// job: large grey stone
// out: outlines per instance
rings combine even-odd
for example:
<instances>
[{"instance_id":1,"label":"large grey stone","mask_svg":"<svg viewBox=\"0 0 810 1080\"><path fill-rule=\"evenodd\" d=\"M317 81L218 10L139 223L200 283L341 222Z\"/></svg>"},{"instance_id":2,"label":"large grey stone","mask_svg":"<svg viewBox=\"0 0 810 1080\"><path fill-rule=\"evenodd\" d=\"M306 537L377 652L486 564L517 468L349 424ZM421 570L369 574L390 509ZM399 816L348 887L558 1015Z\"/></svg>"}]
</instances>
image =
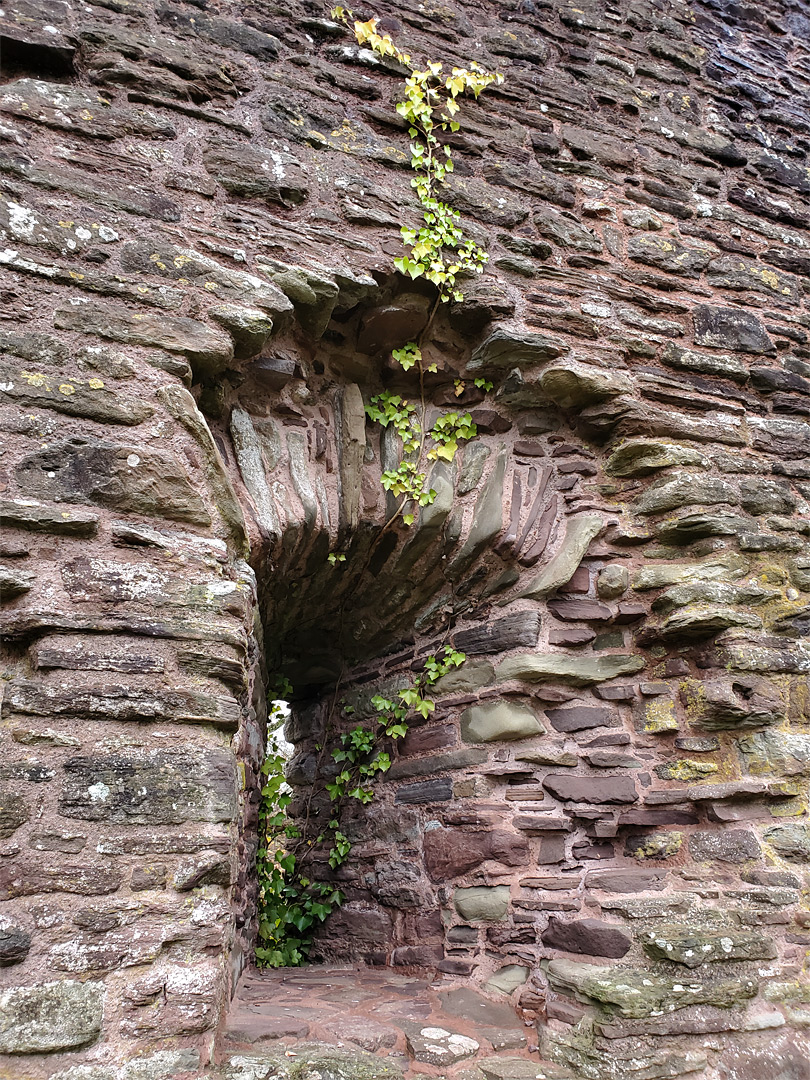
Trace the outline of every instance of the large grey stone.
<instances>
[{"instance_id":1,"label":"large grey stone","mask_svg":"<svg viewBox=\"0 0 810 1080\"><path fill-rule=\"evenodd\" d=\"M293 1057L285 1050L263 1052L259 1054L243 1053L227 1057L222 1067L222 1080L403 1080L403 1073L396 1061L369 1053L321 1043L313 1044L298 1042Z\"/></svg>"},{"instance_id":2,"label":"large grey stone","mask_svg":"<svg viewBox=\"0 0 810 1080\"><path fill-rule=\"evenodd\" d=\"M80 982L66 980L7 990L0 994L0 1052L10 1054L31 1054L73 1049L87 1045L96 1040L101 1030L103 1009L104 987L100 982Z\"/></svg>"},{"instance_id":3,"label":"large grey stone","mask_svg":"<svg viewBox=\"0 0 810 1080\"><path fill-rule=\"evenodd\" d=\"M190 749L131 750L119 753L69 759L64 765L65 777L59 799L59 812L63 817L117 824L174 825L185 821L230 822L236 813L236 776L232 755L216 750Z\"/></svg>"},{"instance_id":4,"label":"large grey stone","mask_svg":"<svg viewBox=\"0 0 810 1080\"><path fill-rule=\"evenodd\" d=\"M220 370L233 360L233 344L230 336L220 329L211 327L197 320L186 317L138 313L123 307L116 307L88 301L74 307L64 307L56 311L54 323L57 328L83 332L127 344L157 347L185 355L193 363L198 363L214 370Z\"/></svg>"},{"instance_id":5,"label":"large grey stone","mask_svg":"<svg viewBox=\"0 0 810 1080\"><path fill-rule=\"evenodd\" d=\"M93 863L88 861L74 864L53 863L49 860L23 861L0 863L0 900L9 900L21 896L31 896L40 894L65 893L83 896L95 896L108 894L117 891L123 880L121 871L106 863Z\"/></svg>"},{"instance_id":6,"label":"large grey stone","mask_svg":"<svg viewBox=\"0 0 810 1080\"><path fill-rule=\"evenodd\" d=\"M699 831L689 837L689 852L696 861L715 861L734 864L741 864L761 857L761 849L756 837L753 833L747 830Z\"/></svg>"},{"instance_id":7,"label":"large grey stone","mask_svg":"<svg viewBox=\"0 0 810 1080\"><path fill-rule=\"evenodd\" d=\"M747 365L735 357L723 355L701 353L694 350L685 349L670 341L662 352L662 362L677 369L729 378L737 382L743 383L747 381L749 374Z\"/></svg>"},{"instance_id":8,"label":"large grey stone","mask_svg":"<svg viewBox=\"0 0 810 1080\"><path fill-rule=\"evenodd\" d=\"M22 458L14 471L21 488L32 495L59 502L96 504L108 508L210 526L211 519L203 501L192 485L180 461L168 452L88 438L75 438L50 442L46 447ZM75 515L71 515L63 531L70 532L68 526ZM29 520L34 520L32 509Z\"/></svg>"},{"instance_id":9,"label":"large grey stone","mask_svg":"<svg viewBox=\"0 0 810 1080\"><path fill-rule=\"evenodd\" d=\"M747 571L749 563L743 557L735 553L730 553L701 562L673 563L642 566L632 579L632 587L637 590L656 589L668 586L696 582L712 581L729 582L743 576Z\"/></svg>"},{"instance_id":10,"label":"large grey stone","mask_svg":"<svg viewBox=\"0 0 810 1080\"><path fill-rule=\"evenodd\" d=\"M451 580L457 580L483 551L489 548L503 527L503 493L507 455L502 449L496 459L490 474L476 500L471 528L463 546L446 569L445 574Z\"/></svg>"},{"instance_id":11,"label":"large grey stone","mask_svg":"<svg viewBox=\"0 0 810 1080\"><path fill-rule=\"evenodd\" d=\"M0 792L0 839L9 839L19 827L29 820L30 810L23 796L10 792Z\"/></svg>"},{"instance_id":12,"label":"large grey stone","mask_svg":"<svg viewBox=\"0 0 810 1080\"><path fill-rule=\"evenodd\" d=\"M221 304L209 309L208 314L229 333L234 343L235 358L240 360L254 357L261 352L273 331L273 321L262 310L231 304Z\"/></svg>"},{"instance_id":13,"label":"large grey stone","mask_svg":"<svg viewBox=\"0 0 810 1080\"><path fill-rule=\"evenodd\" d=\"M535 333L515 331L502 327L493 331L473 353L468 367L470 371L491 367L498 368L524 367L555 359L569 351L569 347L559 340Z\"/></svg>"},{"instance_id":14,"label":"large grey stone","mask_svg":"<svg viewBox=\"0 0 810 1080\"><path fill-rule=\"evenodd\" d=\"M777 955L774 940L754 930L739 929L731 927L705 928L679 925L657 927L643 936L643 948L653 959L670 961L694 968L708 962L718 962L772 959Z\"/></svg>"},{"instance_id":15,"label":"large grey stone","mask_svg":"<svg viewBox=\"0 0 810 1080\"><path fill-rule=\"evenodd\" d=\"M509 886L476 886L469 888L457 888L453 894L453 903L457 913L461 918L471 921L500 921L505 918L508 910L510 894Z\"/></svg>"},{"instance_id":16,"label":"large grey stone","mask_svg":"<svg viewBox=\"0 0 810 1080\"><path fill-rule=\"evenodd\" d=\"M569 518L565 525L565 534L559 548L550 561L519 595L534 599L545 597L568 582L578 567L591 542L604 528L604 520L600 514L583 514Z\"/></svg>"},{"instance_id":17,"label":"large grey stone","mask_svg":"<svg viewBox=\"0 0 810 1080\"><path fill-rule=\"evenodd\" d=\"M786 707L777 687L768 680L754 676L739 676L735 679L684 680L681 686L681 696L693 719L709 730L753 728L782 723L786 717Z\"/></svg>"},{"instance_id":18,"label":"large grey stone","mask_svg":"<svg viewBox=\"0 0 810 1080\"><path fill-rule=\"evenodd\" d=\"M0 518L5 528L18 528L28 531L80 537L90 537L95 535L98 529L98 515L83 511L65 511L60 508L48 507L29 499L12 500L8 499L0 499Z\"/></svg>"},{"instance_id":19,"label":"large grey stone","mask_svg":"<svg viewBox=\"0 0 810 1080\"><path fill-rule=\"evenodd\" d=\"M25 571L6 565L0 565L0 599L7 601L31 590L36 580L36 574Z\"/></svg>"},{"instance_id":20,"label":"large grey stone","mask_svg":"<svg viewBox=\"0 0 810 1080\"><path fill-rule=\"evenodd\" d=\"M235 492L210 429L191 394L182 386L171 384L162 387L157 391L157 395L173 417L183 425L195 441L202 456L204 469L210 492L240 554L250 554L244 517Z\"/></svg>"},{"instance_id":21,"label":"large grey stone","mask_svg":"<svg viewBox=\"0 0 810 1080\"><path fill-rule=\"evenodd\" d=\"M77 717L81 719L126 722L170 721L199 724L208 723L228 729L237 727L240 717L240 710L232 698L186 690L154 690L111 685L70 687L25 680L15 680L9 683L4 705L7 715Z\"/></svg>"},{"instance_id":22,"label":"large grey stone","mask_svg":"<svg viewBox=\"0 0 810 1080\"><path fill-rule=\"evenodd\" d=\"M643 514L657 514L688 505L707 505L724 504L737 505L739 501L739 493L734 485L723 479L685 472L672 476L667 476L651 484L636 504L637 512Z\"/></svg>"},{"instance_id":23,"label":"large grey stone","mask_svg":"<svg viewBox=\"0 0 810 1080\"><path fill-rule=\"evenodd\" d=\"M435 1066L445 1067L476 1054L480 1048L480 1044L473 1038L446 1029L435 1024L405 1023L403 1027L409 1053L415 1061Z\"/></svg>"},{"instance_id":24,"label":"large grey stone","mask_svg":"<svg viewBox=\"0 0 810 1080\"><path fill-rule=\"evenodd\" d=\"M203 162L208 173L230 193L247 197L262 198L270 202L286 206L296 205L305 200L308 194L308 184L306 174L300 162L286 150L279 147L265 148L246 141L236 142L221 138L209 140L203 151Z\"/></svg>"},{"instance_id":25,"label":"large grey stone","mask_svg":"<svg viewBox=\"0 0 810 1080\"><path fill-rule=\"evenodd\" d=\"M774 346L761 321L751 312L733 308L698 305L694 310L693 315L695 331L695 342L700 345L749 353L759 354L774 352Z\"/></svg>"},{"instance_id":26,"label":"large grey stone","mask_svg":"<svg viewBox=\"0 0 810 1080\"><path fill-rule=\"evenodd\" d=\"M532 709L525 705L507 700L500 700L495 702L474 706L463 712L461 720L461 734L464 741L470 743L490 742L499 740L511 741L545 733L545 729Z\"/></svg>"},{"instance_id":27,"label":"large grey stone","mask_svg":"<svg viewBox=\"0 0 810 1080\"><path fill-rule=\"evenodd\" d=\"M803 864L810 864L810 825L797 822L787 822L772 826L763 832L763 840L777 855L791 862Z\"/></svg>"},{"instance_id":28,"label":"large grey stone","mask_svg":"<svg viewBox=\"0 0 810 1080\"><path fill-rule=\"evenodd\" d=\"M611 475L622 477L644 476L664 468L679 465L707 466L708 462L705 456L694 448L664 440L639 438L627 440L611 453L606 465L606 471Z\"/></svg>"},{"instance_id":29,"label":"large grey stone","mask_svg":"<svg viewBox=\"0 0 810 1080\"><path fill-rule=\"evenodd\" d=\"M532 682L563 681L575 686L586 686L640 671L645 665L645 660L641 655L611 654L597 657L587 656L580 657L549 653L545 654L520 654L503 660L496 670L497 682L504 683L513 680Z\"/></svg>"},{"instance_id":30,"label":"large grey stone","mask_svg":"<svg viewBox=\"0 0 810 1080\"><path fill-rule=\"evenodd\" d=\"M0 917L0 967L12 966L25 960L30 949L32 938L32 934L20 926L16 925L4 917Z\"/></svg>"},{"instance_id":31,"label":"large grey stone","mask_svg":"<svg viewBox=\"0 0 810 1080\"><path fill-rule=\"evenodd\" d=\"M756 994L756 981L745 977L707 982L694 978L685 983L646 971L621 968L598 967L588 964L559 959L550 961L547 972L552 989L571 994L586 1004L599 1004L610 1012L626 1018L643 1018L695 1004L707 1004L729 1007L742 1004Z\"/></svg>"},{"instance_id":32,"label":"large grey stone","mask_svg":"<svg viewBox=\"0 0 810 1080\"><path fill-rule=\"evenodd\" d=\"M30 78L21 78L5 85L0 100L0 112L58 130L104 140L136 135L152 138L159 137L174 138L176 131L166 118L142 107L114 106L99 95L76 86Z\"/></svg>"},{"instance_id":33,"label":"large grey stone","mask_svg":"<svg viewBox=\"0 0 810 1080\"><path fill-rule=\"evenodd\" d=\"M710 248L698 248L685 246L672 237L660 235L635 235L628 240L627 251L629 258L640 263L652 266L665 272L696 279L708 265L715 251Z\"/></svg>"},{"instance_id":34,"label":"large grey stone","mask_svg":"<svg viewBox=\"0 0 810 1080\"><path fill-rule=\"evenodd\" d=\"M101 379L69 376L62 367L55 375L23 370L9 364L0 364L0 402L15 403L18 407L43 408L65 414L106 423L134 426L140 424L153 415L155 408L138 400L126 400L121 394L106 387Z\"/></svg>"},{"instance_id":35,"label":"large grey stone","mask_svg":"<svg viewBox=\"0 0 810 1080\"><path fill-rule=\"evenodd\" d=\"M226 267L209 256L189 248L179 247L162 240L157 242L143 241L131 241L124 244L121 250L121 265L127 270L204 288L217 299L256 308L271 316L280 316L292 311L293 304L276 285L256 275Z\"/></svg>"},{"instance_id":36,"label":"large grey stone","mask_svg":"<svg viewBox=\"0 0 810 1080\"><path fill-rule=\"evenodd\" d=\"M162 1050L153 1054L139 1055L127 1061L111 1065L76 1065L51 1075L50 1080L172 1080L179 1075L193 1074L199 1070L200 1062L199 1052L192 1049Z\"/></svg>"},{"instance_id":37,"label":"large grey stone","mask_svg":"<svg viewBox=\"0 0 810 1080\"><path fill-rule=\"evenodd\" d=\"M774 775L785 778L810 775L810 735L772 729L753 733L738 740L738 747L745 763L745 770L755 775Z\"/></svg>"},{"instance_id":38,"label":"large grey stone","mask_svg":"<svg viewBox=\"0 0 810 1080\"><path fill-rule=\"evenodd\" d=\"M625 374L574 361L548 366L539 377L539 383L550 400L565 410L577 409L633 391L633 384L631 378Z\"/></svg>"}]
</instances>

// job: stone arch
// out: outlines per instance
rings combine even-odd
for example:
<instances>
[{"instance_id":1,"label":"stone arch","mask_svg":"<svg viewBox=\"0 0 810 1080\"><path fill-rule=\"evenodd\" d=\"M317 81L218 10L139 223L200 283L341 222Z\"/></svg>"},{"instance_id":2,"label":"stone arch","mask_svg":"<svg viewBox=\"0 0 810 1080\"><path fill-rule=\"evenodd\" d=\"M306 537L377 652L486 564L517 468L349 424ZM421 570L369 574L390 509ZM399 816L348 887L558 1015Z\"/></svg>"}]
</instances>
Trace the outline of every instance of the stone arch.
<instances>
[{"instance_id":1,"label":"stone arch","mask_svg":"<svg viewBox=\"0 0 810 1080\"><path fill-rule=\"evenodd\" d=\"M373 822L362 812L351 823L361 852L367 828L382 842L381 822L388 821L394 844L405 845L406 855L392 863L406 877L399 906L394 880L360 891L321 938L322 955L433 965L468 974L474 966L444 958L438 923L441 854L428 871L418 834L431 806L484 783L475 773L488 752L452 729L465 706L479 709L489 740L498 738L499 722L509 739L544 732L527 703L587 700L587 687L643 665L622 630L596 664L572 660L567 669L536 674L541 682L557 679L558 685L544 690L495 678L494 663L538 648L542 618L539 598L565 588L592 542L611 522L566 493L595 471L594 456L568 422L566 413L538 382L528 386L517 366L495 407L467 378L459 401L454 381L462 374L457 359L471 346L442 312L436 322L437 345L428 348L428 360L440 365L424 389L427 420L454 403L471 410L480 432L451 463L432 464L428 482L438 494L410 529L394 516L398 501L384 493L379 474L395 462L396 445L386 432L367 423L363 404L385 386L413 398L419 395L418 375L401 373L386 360L425 315L428 298L388 287L389 295L355 308L342 319L340 332L306 356L296 341L298 326L276 346L291 362L286 378L250 368L227 407L228 427L218 440L233 461L236 490L253 533L251 563L255 573L265 675L281 674L293 684L293 716L286 729L296 746L289 777L303 790L311 784L323 728L338 682L348 701L366 702L373 691L403 681L430 652L449 641L467 653L470 661L460 679L447 678L438 714L446 720L414 733L390 778L424 777L413 784L387 783ZM545 354L542 336L525 333L518 339L481 328L470 370L503 375L505 354L511 364ZM467 871L493 858L501 870L531 856L524 834L495 831L504 858L467 856ZM351 353L356 382L340 385L341 360ZM255 771L260 739L246 744L248 763ZM629 625L639 614L626 602L618 622ZM310 397L292 408L297 383ZM569 377L565 382L566 405L578 392ZM430 917L414 924L413 910L420 905ZM393 872L372 864L377 879ZM588 636L580 631L570 641L582 645ZM346 561L329 563L330 548Z\"/></svg>"}]
</instances>

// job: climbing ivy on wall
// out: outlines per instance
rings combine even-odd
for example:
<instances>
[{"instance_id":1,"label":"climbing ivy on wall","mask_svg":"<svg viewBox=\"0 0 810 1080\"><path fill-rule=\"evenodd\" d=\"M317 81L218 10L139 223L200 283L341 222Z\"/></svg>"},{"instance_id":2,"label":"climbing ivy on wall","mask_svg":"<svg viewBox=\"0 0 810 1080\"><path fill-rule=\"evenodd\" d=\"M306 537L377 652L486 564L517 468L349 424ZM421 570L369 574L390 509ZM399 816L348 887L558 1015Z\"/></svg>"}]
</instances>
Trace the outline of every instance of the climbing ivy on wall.
<instances>
[{"instance_id":1,"label":"climbing ivy on wall","mask_svg":"<svg viewBox=\"0 0 810 1080\"><path fill-rule=\"evenodd\" d=\"M258 938L255 954L259 967L297 966L307 959L317 928L343 902L344 896L334 882L316 880L317 861L325 858L333 872L345 863L351 851L351 842L341 829L342 812L352 800L367 806L375 796L374 781L391 767L391 756L386 748L406 736L412 716L429 717L436 705L426 693L448 672L464 663L466 656L447 645L439 657L430 655L414 681L390 698L377 694L370 701L377 721L342 732L329 750L337 709L330 714L320 751L317 773L309 789L303 814L296 821L287 814L294 795L284 777L285 760L278 735L285 711L272 701L268 723L268 750L262 770L264 780L259 813L259 848L257 854L258 898ZM312 798L321 793L327 794L330 813L325 828L312 829ZM354 710L344 704L340 711L347 720Z\"/></svg>"},{"instance_id":2,"label":"climbing ivy on wall","mask_svg":"<svg viewBox=\"0 0 810 1080\"><path fill-rule=\"evenodd\" d=\"M356 20L350 10L338 6L332 10L333 17L345 23L351 20L357 41L383 57L390 56L412 72L405 82L404 99L396 105L396 111L408 124L412 168L415 174L411 181L421 204L424 223L418 230L402 226L401 234L409 253L394 261L397 269L414 279L423 276L437 286L442 301L464 298L455 280L464 273L481 273L489 255L462 231L459 213L439 198L439 191L454 167L451 148L440 143L439 133L457 132L461 125L457 117L460 111L459 98L469 91L476 99L489 85L503 83L503 74L489 72L474 62L467 68L453 67L447 75L441 62L432 60L422 68L415 67L410 56L399 49L388 34L378 34L376 17L364 22Z\"/></svg>"},{"instance_id":3,"label":"climbing ivy on wall","mask_svg":"<svg viewBox=\"0 0 810 1080\"><path fill-rule=\"evenodd\" d=\"M460 97L470 92L476 99L489 85L503 83L503 76L472 62L468 68L451 67L449 75L440 61L430 61L421 68L414 65L409 55L401 51L388 34L377 32L377 18L359 22L348 8L334 7L332 16L348 25L351 20L357 41L383 57L391 56L411 72L405 82L405 93L395 109L408 125L413 176L411 183L421 204L423 224L417 229L404 226L400 229L407 253L393 262L396 268L413 279L424 277L438 288L437 303L464 300L457 278L481 273L488 258L486 251L464 234L459 213L438 196L454 166L451 148L440 141L440 134L459 131ZM472 439L478 432L470 413L446 412L425 432L424 371L436 371L435 364L424 368L421 345L435 315L435 307L419 339L391 352L405 372L416 366L420 375L421 410L399 395L385 392L372 398L366 409L369 418L384 427L392 427L402 442L402 461L382 475L383 488L402 500L396 512L408 526L415 521L415 508L432 504L437 492L427 486L427 473L422 459L452 461L460 441ZM476 385L483 388L484 380L476 380Z\"/></svg>"}]
</instances>

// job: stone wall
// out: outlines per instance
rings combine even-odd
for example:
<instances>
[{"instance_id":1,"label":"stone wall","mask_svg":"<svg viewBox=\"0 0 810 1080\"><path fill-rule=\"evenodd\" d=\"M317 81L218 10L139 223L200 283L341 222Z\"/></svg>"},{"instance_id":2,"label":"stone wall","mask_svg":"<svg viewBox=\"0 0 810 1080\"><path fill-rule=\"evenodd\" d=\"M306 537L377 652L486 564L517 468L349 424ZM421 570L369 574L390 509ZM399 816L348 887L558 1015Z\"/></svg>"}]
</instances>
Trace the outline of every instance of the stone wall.
<instances>
[{"instance_id":1,"label":"stone wall","mask_svg":"<svg viewBox=\"0 0 810 1080\"><path fill-rule=\"evenodd\" d=\"M418 220L409 182L407 137L394 111L402 71L365 51L317 4L16 0L0 16L0 165L4 327L0 328L2 717L0 739L0 1075L9 1079L112 1080L203 1075L214 1051L217 1023L252 948L257 805L268 677L283 673L295 686L290 778L305 796L336 682L362 715L374 690L401 685L447 640L470 657L441 687L437 713L404 740L372 814L349 820L354 854L339 876L348 900L318 941L321 955L432 969L506 993L540 1025L546 1055L589 1079L694 1075L727 1080L806 1078L808 887L810 416L808 17L805 4L515 2L377 7L413 56L498 67L506 80L466 107L448 197L491 258L486 273L435 318L428 343L427 413L458 404L471 410L481 436L430 476L438 497L412 528L383 529L392 509L378 481L397 449L364 421L364 402L384 386L419 395L388 354L424 328L434 297L392 273L401 224Z\"/></svg>"}]
</instances>

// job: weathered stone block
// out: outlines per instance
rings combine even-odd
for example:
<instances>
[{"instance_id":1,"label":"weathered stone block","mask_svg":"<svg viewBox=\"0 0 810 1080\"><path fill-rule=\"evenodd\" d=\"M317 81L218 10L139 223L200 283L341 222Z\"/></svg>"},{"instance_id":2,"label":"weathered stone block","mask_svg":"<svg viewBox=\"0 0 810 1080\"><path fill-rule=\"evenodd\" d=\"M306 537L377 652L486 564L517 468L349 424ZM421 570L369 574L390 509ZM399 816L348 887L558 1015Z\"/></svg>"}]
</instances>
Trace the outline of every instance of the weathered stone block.
<instances>
[{"instance_id":1,"label":"weathered stone block","mask_svg":"<svg viewBox=\"0 0 810 1080\"><path fill-rule=\"evenodd\" d=\"M461 715L461 738L468 743L475 743L499 741L512 741L544 734L546 730L532 709L525 705L506 699L495 702L469 708Z\"/></svg>"},{"instance_id":2,"label":"weathered stone block","mask_svg":"<svg viewBox=\"0 0 810 1080\"><path fill-rule=\"evenodd\" d=\"M437 882L443 882L462 875L488 860L493 860L515 868L526 864L529 856L529 848L525 838L519 834L498 829L475 832L456 828L438 828L425 833L423 843L425 864L432 879Z\"/></svg>"},{"instance_id":3,"label":"weathered stone block","mask_svg":"<svg viewBox=\"0 0 810 1080\"><path fill-rule=\"evenodd\" d=\"M183 690L150 691L121 686L103 686L96 688L65 688L22 680L17 680L9 685L6 703L7 713L28 716L61 716L121 722L169 721L198 724L205 723L232 729L238 725L240 714L238 705L233 699Z\"/></svg>"},{"instance_id":4,"label":"weathered stone block","mask_svg":"<svg viewBox=\"0 0 810 1080\"><path fill-rule=\"evenodd\" d=\"M585 878L586 887L606 892L627 893L649 891L661 891L665 887L667 875L666 870L640 870L628 868L609 869L588 871Z\"/></svg>"},{"instance_id":5,"label":"weathered stone block","mask_svg":"<svg viewBox=\"0 0 810 1080\"><path fill-rule=\"evenodd\" d=\"M0 363L0 402L14 402L19 407L43 408L72 416L82 417L104 423L127 425L139 425L154 414L154 408L140 401L128 401L118 393L105 387L101 379L87 379L67 376L63 369L54 376L26 370L21 371L8 364Z\"/></svg>"},{"instance_id":6,"label":"weathered stone block","mask_svg":"<svg viewBox=\"0 0 810 1080\"><path fill-rule=\"evenodd\" d=\"M740 864L752 859L758 859L761 855L760 845L752 832L744 830L702 831L692 834L689 839L689 850L693 858L698 861L715 861L734 864Z\"/></svg>"},{"instance_id":7,"label":"weathered stone block","mask_svg":"<svg viewBox=\"0 0 810 1080\"><path fill-rule=\"evenodd\" d=\"M540 374L539 383L549 400L566 410L575 410L631 392L633 387L632 381L627 375L614 371L573 361L562 364L549 366Z\"/></svg>"},{"instance_id":8,"label":"weathered stone block","mask_svg":"<svg viewBox=\"0 0 810 1080\"><path fill-rule=\"evenodd\" d=\"M615 727L619 724L618 714L612 709L601 706L591 706L576 705L555 709L546 709L545 713L552 727L557 731L566 733L586 730L602 726Z\"/></svg>"},{"instance_id":9,"label":"weathered stone block","mask_svg":"<svg viewBox=\"0 0 810 1080\"><path fill-rule=\"evenodd\" d=\"M236 779L234 762L230 754L217 750L173 750L133 751L70 759L65 764L65 778L59 798L59 812L65 817L119 824L172 825L188 821L230 822L236 813Z\"/></svg>"},{"instance_id":10,"label":"weathered stone block","mask_svg":"<svg viewBox=\"0 0 810 1080\"><path fill-rule=\"evenodd\" d=\"M450 777L430 780L404 785L398 789L395 798L395 803L417 804L448 801L452 799L453 789L453 783Z\"/></svg>"},{"instance_id":11,"label":"weathered stone block","mask_svg":"<svg viewBox=\"0 0 810 1080\"><path fill-rule=\"evenodd\" d=\"M565 960L551 960L548 969L549 982L559 992L574 994L577 1000L590 1004L597 1003L622 1017L643 1018L665 1010L669 1011L695 1004L711 1004L726 1007L742 1004L757 993L755 980L744 978L715 981L692 980L686 985L679 984L678 980L661 977L650 972L627 969L601 967Z\"/></svg>"},{"instance_id":12,"label":"weathered stone block","mask_svg":"<svg viewBox=\"0 0 810 1080\"><path fill-rule=\"evenodd\" d=\"M694 310L693 315L695 331L695 340L697 344L716 348L723 348L746 353L760 354L774 352L774 346L761 321L751 312L736 308L718 307L707 305L698 305Z\"/></svg>"},{"instance_id":13,"label":"weathered stone block","mask_svg":"<svg viewBox=\"0 0 810 1080\"><path fill-rule=\"evenodd\" d=\"M103 984L99 982L79 982L67 980L13 989L0 993L0 1052L11 1054L32 1054L74 1049L87 1045L96 1040L101 1030L104 994Z\"/></svg>"},{"instance_id":14,"label":"weathered stone block","mask_svg":"<svg viewBox=\"0 0 810 1080\"><path fill-rule=\"evenodd\" d=\"M248 197L260 198L285 206L295 205L304 201L309 193L306 174L299 161L287 151L279 148L266 148L242 142L238 143L224 139L213 139L204 147L203 162L208 173L230 193Z\"/></svg>"},{"instance_id":15,"label":"weathered stone block","mask_svg":"<svg viewBox=\"0 0 810 1080\"><path fill-rule=\"evenodd\" d=\"M202 499L191 483L179 460L169 453L94 439L79 437L50 443L47 448L25 456L14 470L20 487L38 497L68 503L89 503L127 512L138 513L206 526L211 524L211 518ZM37 524L22 527L77 535L92 535L97 522L71 512L63 527L45 528L57 515L50 510L47 516L30 509L26 519ZM26 514L22 508L17 513Z\"/></svg>"},{"instance_id":16,"label":"weathered stone block","mask_svg":"<svg viewBox=\"0 0 810 1080\"><path fill-rule=\"evenodd\" d=\"M86 863L71 865L52 865L43 861L5 863L0 868L0 899L6 900L21 896L60 892L82 895L103 895L116 891L122 883L122 871L110 865Z\"/></svg>"},{"instance_id":17,"label":"weathered stone block","mask_svg":"<svg viewBox=\"0 0 810 1080\"><path fill-rule=\"evenodd\" d=\"M19 827L29 820L30 810L23 796L9 792L1 792L0 797L0 839L9 839Z\"/></svg>"},{"instance_id":18,"label":"weathered stone block","mask_svg":"<svg viewBox=\"0 0 810 1080\"><path fill-rule=\"evenodd\" d=\"M497 680L501 683L513 680L523 680L530 682L562 681L577 686L586 686L640 671L645 665L645 660L639 655L611 654L599 657L576 657L563 654L521 654L501 662L496 671Z\"/></svg>"},{"instance_id":19,"label":"weathered stone block","mask_svg":"<svg viewBox=\"0 0 810 1080\"><path fill-rule=\"evenodd\" d=\"M645 951L654 959L672 961L693 968L712 961L739 961L774 958L777 954L775 944L771 938L752 930L741 930L729 927L722 927L715 929L702 929L685 926L662 926L644 935L643 944Z\"/></svg>"},{"instance_id":20,"label":"weathered stone block","mask_svg":"<svg viewBox=\"0 0 810 1080\"><path fill-rule=\"evenodd\" d=\"M99 519L97 515L82 511L66 511L45 506L31 500L17 500L1 499L0 504L0 519L5 527L20 528L30 532L82 537L92 537L97 533Z\"/></svg>"},{"instance_id":21,"label":"weathered stone block","mask_svg":"<svg viewBox=\"0 0 810 1080\"><path fill-rule=\"evenodd\" d=\"M543 785L554 797L567 802L584 802L596 804L624 804L638 801L638 796L633 779L627 775L605 776L582 776L561 774L546 776L543 780Z\"/></svg>"},{"instance_id":22,"label":"weathered stone block","mask_svg":"<svg viewBox=\"0 0 810 1080\"><path fill-rule=\"evenodd\" d=\"M679 832L669 831L660 831L652 833L636 835L628 837L625 844L625 854L640 860L656 860L667 859L678 853L682 846L683 834ZM627 823L624 819L622 823Z\"/></svg>"},{"instance_id":23,"label":"weathered stone block","mask_svg":"<svg viewBox=\"0 0 810 1080\"><path fill-rule=\"evenodd\" d=\"M531 599L541 598L551 594L569 581L580 564L591 542L604 529L604 520L600 514L583 514L569 518L565 525L565 533L560 547L550 561L520 594Z\"/></svg>"},{"instance_id":24,"label":"weathered stone block","mask_svg":"<svg viewBox=\"0 0 810 1080\"><path fill-rule=\"evenodd\" d=\"M789 822L772 826L763 832L763 840L780 856L794 863L810 863L810 826L802 823Z\"/></svg>"},{"instance_id":25,"label":"weathered stone block","mask_svg":"<svg viewBox=\"0 0 810 1080\"><path fill-rule=\"evenodd\" d=\"M544 944L552 948L575 953L614 958L620 958L628 952L633 942L619 926L591 918L572 921L565 921L551 915L547 928L543 931L541 938Z\"/></svg>"},{"instance_id":26,"label":"weathered stone block","mask_svg":"<svg viewBox=\"0 0 810 1080\"><path fill-rule=\"evenodd\" d=\"M554 359L568 352L568 346L561 341L539 334L515 331L505 328L497 328L474 352L468 366L471 371L481 368L506 368L530 366Z\"/></svg>"},{"instance_id":27,"label":"weathered stone block","mask_svg":"<svg viewBox=\"0 0 810 1080\"><path fill-rule=\"evenodd\" d=\"M610 456L605 466L606 472L610 475L621 477L645 476L664 468L679 465L706 466L708 462L705 456L694 448L668 441L638 438L625 440Z\"/></svg>"},{"instance_id":28,"label":"weathered stone block","mask_svg":"<svg viewBox=\"0 0 810 1080\"><path fill-rule=\"evenodd\" d=\"M509 907L510 890L508 886L476 886L469 888L460 888L455 890L453 894L453 903L456 911L460 917L468 921L499 921L505 918Z\"/></svg>"},{"instance_id":29,"label":"weathered stone block","mask_svg":"<svg viewBox=\"0 0 810 1080\"><path fill-rule=\"evenodd\" d=\"M25 961L31 946L32 935L22 927L15 925L5 918L0 918L0 967L10 966Z\"/></svg>"},{"instance_id":30,"label":"weathered stone block","mask_svg":"<svg viewBox=\"0 0 810 1080\"><path fill-rule=\"evenodd\" d=\"M56 328L78 331L129 344L160 348L184 354L190 361L218 368L227 365L233 358L233 342L228 334L191 318L174 316L137 313L124 307L113 307L97 303L88 302L77 306L61 308L56 311L54 321Z\"/></svg>"}]
</instances>

